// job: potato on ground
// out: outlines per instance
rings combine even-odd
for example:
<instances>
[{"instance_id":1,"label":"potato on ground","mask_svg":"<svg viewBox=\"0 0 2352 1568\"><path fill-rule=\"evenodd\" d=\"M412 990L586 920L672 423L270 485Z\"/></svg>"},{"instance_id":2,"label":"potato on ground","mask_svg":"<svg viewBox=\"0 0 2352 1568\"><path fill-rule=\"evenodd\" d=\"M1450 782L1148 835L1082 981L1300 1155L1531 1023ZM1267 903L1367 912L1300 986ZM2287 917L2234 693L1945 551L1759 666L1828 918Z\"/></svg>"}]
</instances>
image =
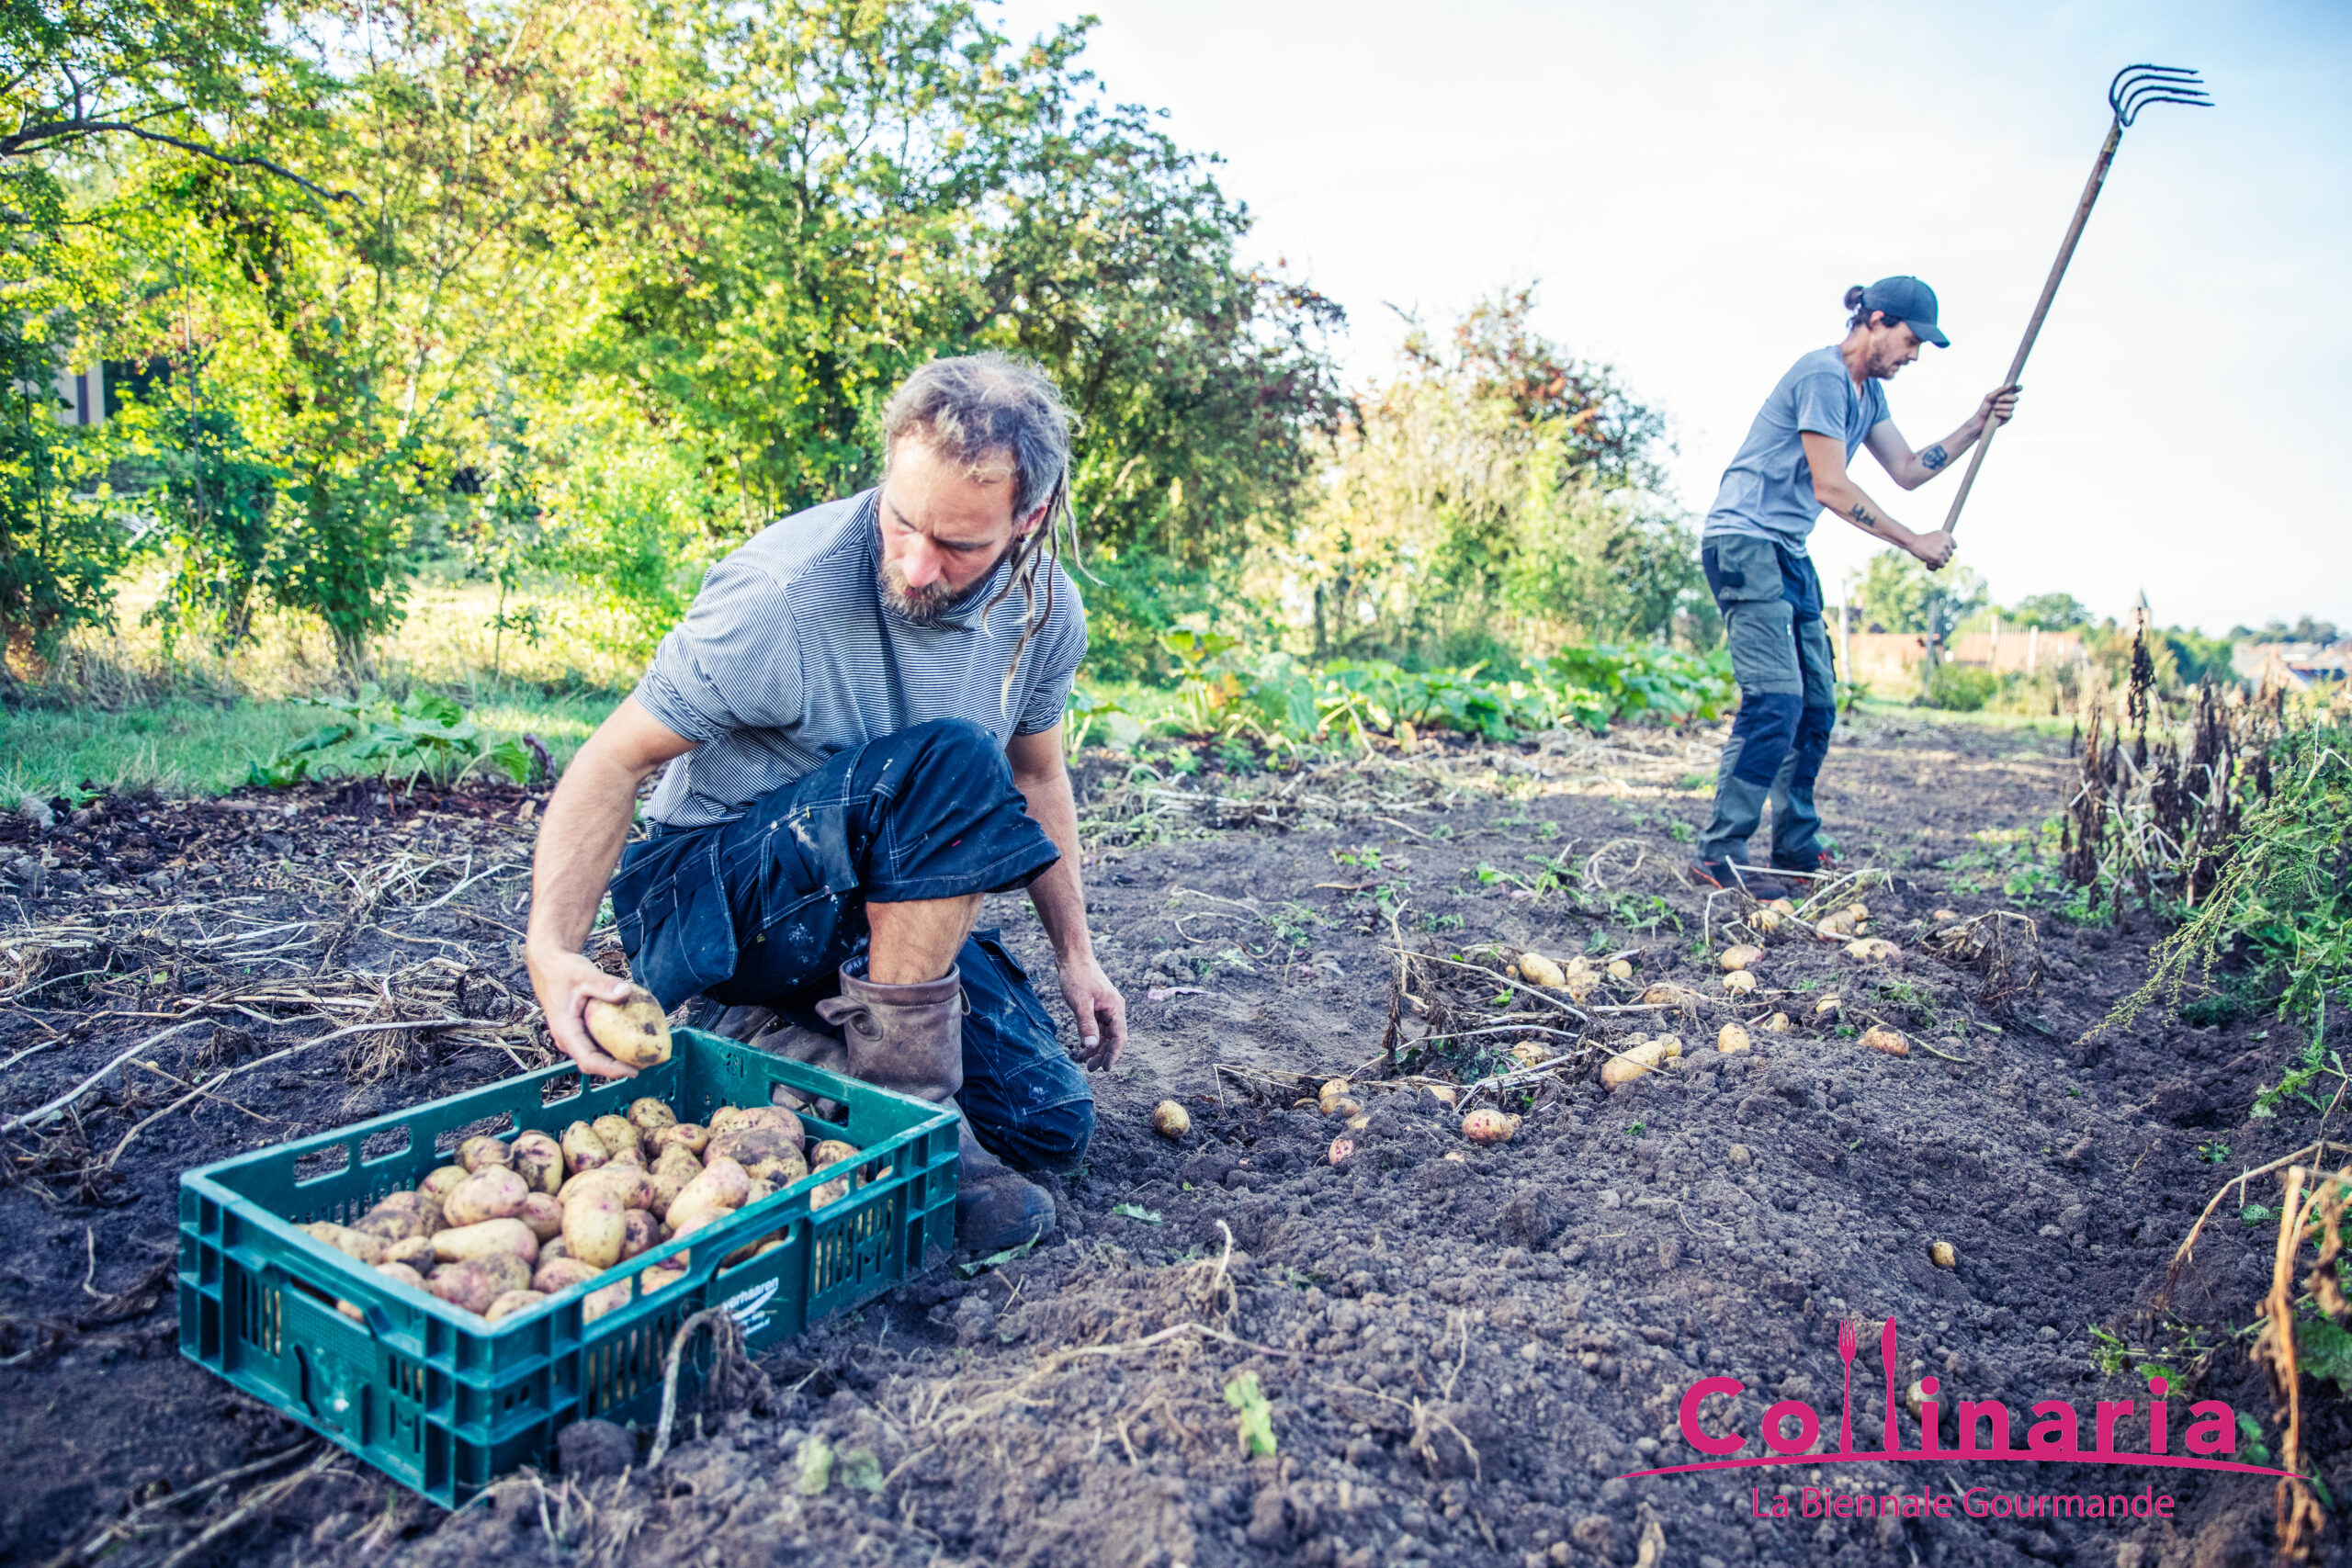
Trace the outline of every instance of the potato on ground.
<instances>
[{"instance_id":1,"label":"potato on ground","mask_svg":"<svg viewBox=\"0 0 2352 1568\"><path fill-rule=\"evenodd\" d=\"M443 1205L445 1222L448 1227L468 1227L487 1220L514 1217L532 1190L522 1176L507 1167L485 1166L449 1192Z\"/></svg>"},{"instance_id":2,"label":"potato on ground","mask_svg":"<svg viewBox=\"0 0 2352 1568\"><path fill-rule=\"evenodd\" d=\"M1613 1090L1651 1072L1662 1070L1665 1063L1680 1055L1679 1042L1671 1035L1635 1043L1604 1063L1601 1068L1601 1080L1604 1086Z\"/></svg>"},{"instance_id":3,"label":"potato on ground","mask_svg":"<svg viewBox=\"0 0 2352 1568\"><path fill-rule=\"evenodd\" d=\"M1751 944L1736 944L1725 949L1718 957L1719 967L1727 972L1743 971L1764 957L1764 949Z\"/></svg>"},{"instance_id":4,"label":"potato on ground","mask_svg":"<svg viewBox=\"0 0 2352 1568\"><path fill-rule=\"evenodd\" d=\"M514 1143L514 1168L532 1190L551 1195L559 1190L566 1174L563 1154L560 1142L548 1133L533 1131L520 1134Z\"/></svg>"},{"instance_id":5,"label":"potato on ground","mask_svg":"<svg viewBox=\"0 0 2352 1568\"><path fill-rule=\"evenodd\" d=\"M616 1003L592 998L583 1009L585 1028L599 1047L623 1065L642 1069L669 1061L673 1050L668 1021L658 1001L642 987L632 986L625 1001Z\"/></svg>"},{"instance_id":6,"label":"potato on ground","mask_svg":"<svg viewBox=\"0 0 2352 1568\"><path fill-rule=\"evenodd\" d=\"M1908 1055L1910 1048L1907 1039L1898 1032L1882 1025L1866 1030L1860 1039L1860 1043L1867 1049L1890 1055L1904 1056Z\"/></svg>"},{"instance_id":7,"label":"potato on ground","mask_svg":"<svg viewBox=\"0 0 2352 1568\"><path fill-rule=\"evenodd\" d=\"M1484 1143L1497 1143L1509 1141L1514 1136L1521 1122L1520 1117L1491 1109L1471 1111L1463 1120L1463 1133L1472 1140Z\"/></svg>"},{"instance_id":8,"label":"potato on ground","mask_svg":"<svg viewBox=\"0 0 2352 1568\"><path fill-rule=\"evenodd\" d=\"M1340 1106L1352 1100L1353 1085L1347 1078L1334 1078L1325 1081L1318 1092L1318 1106L1322 1113L1327 1116L1340 1114Z\"/></svg>"},{"instance_id":9,"label":"potato on ground","mask_svg":"<svg viewBox=\"0 0 2352 1568\"><path fill-rule=\"evenodd\" d=\"M1566 985L1566 974L1556 963L1542 953L1529 951L1521 953L1519 960L1519 969L1526 980L1532 984L1549 988L1558 988Z\"/></svg>"},{"instance_id":10,"label":"potato on ground","mask_svg":"<svg viewBox=\"0 0 2352 1568\"><path fill-rule=\"evenodd\" d=\"M546 1294L535 1289L509 1289L498 1296L485 1311L484 1315L489 1322L494 1323L536 1305L547 1299Z\"/></svg>"},{"instance_id":11,"label":"potato on ground","mask_svg":"<svg viewBox=\"0 0 2352 1568\"><path fill-rule=\"evenodd\" d=\"M1752 1043L1747 1031L1737 1022L1726 1022L1719 1031L1716 1042L1717 1052L1724 1054L1736 1054L1750 1050Z\"/></svg>"},{"instance_id":12,"label":"potato on ground","mask_svg":"<svg viewBox=\"0 0 2352 1568\"><path fill-rule=\"evenodd\" d=\"M470 1173L476 1173L488 1167L508 1168L513 1164L514 1152L510 1145L494 1135L484 1134L468 1138L460 1144L458 1152L458 1163Z\"/></svg>"},{"instance_id":13,"label":"potato on ground","mask_svg":"<svg viewBox=\"0 0 2352 1568\"><path fill-rule=\"evenodd\" d=\"M537 1258L539 1241L526 1224L517 1218L504 1217L484 1221L475 1224L444 1229L432 1237L435 1257L445 1263L469 1261L490 1256L509 1255L529 1263Z\"/></svg>"},{"instance_id":14,"label":"potato on ground","mask_svg":"<svg viewBox=\"0 0 2352 1568\"><path fill-rule=\"evenodd\" d=\"M1184 1107L1173 1100L1163 1100L1155 1106L1151 1113L1150 1123L1156 1134L1170 1141L1181 1141L1191 1131L1191 1119Z\"/></svg>"}]
</instances>

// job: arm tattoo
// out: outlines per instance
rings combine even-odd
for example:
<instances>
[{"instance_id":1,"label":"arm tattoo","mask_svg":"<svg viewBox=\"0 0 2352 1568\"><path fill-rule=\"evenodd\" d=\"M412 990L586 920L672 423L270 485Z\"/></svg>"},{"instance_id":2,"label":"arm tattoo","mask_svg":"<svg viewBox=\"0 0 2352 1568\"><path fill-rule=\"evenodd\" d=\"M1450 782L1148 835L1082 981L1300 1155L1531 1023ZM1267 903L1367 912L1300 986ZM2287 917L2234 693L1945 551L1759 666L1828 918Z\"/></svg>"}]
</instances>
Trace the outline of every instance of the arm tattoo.
<instances>
[{"instance_id":1,"label":"arm tattoo","mask_svg":"<svg viewBox=\"0 0 2352 1568\"><path fill-rule=\"evenodd\" d=\"M1939 443L1927 449L1919 455L1919 460L1924 468L1931 471L1938 470L1949 462L1950 457L1944 446Z\"/></svg>"},{"instance_id":2,"label":"arm tattoo","mask_svg":"<svg viewBox=\"0 0 2352 1568\"><path fill-rule=\"evenodd\" d=\"M1874 525L1879 521L1865 503L1858 501L1850 509L1849 514L1854 520L1867 527Z\"/></svg>"}]
</instances>

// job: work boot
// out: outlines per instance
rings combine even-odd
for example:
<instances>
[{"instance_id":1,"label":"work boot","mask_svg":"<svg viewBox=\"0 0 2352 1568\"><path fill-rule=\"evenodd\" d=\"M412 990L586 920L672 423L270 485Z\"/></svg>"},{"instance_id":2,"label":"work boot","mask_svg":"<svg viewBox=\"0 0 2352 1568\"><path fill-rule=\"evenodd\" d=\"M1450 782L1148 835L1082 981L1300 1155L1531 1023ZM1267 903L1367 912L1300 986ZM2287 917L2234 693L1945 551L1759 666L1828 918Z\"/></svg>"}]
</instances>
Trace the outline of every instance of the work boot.
<instances>
[{"instance_id":1,"label":"work boot","mask_svg":"<svg viewBox=\"0 0 2352 1568\"><path fill-rule=\"evenodd\" d=\"M938 981L885 986L851 974L844 965L840 976L841 996L818 1003L820 1016L842 1027L850 1077L957 1111L960 1163L957 1201L957 1238L961 1247L989 1254L1035 1239L1052 1228L1056 1215L1051 1196L980 1146L954 1097L963 1085L962 1025L968 1008L955 967Z\"/></svg>"}]
</instances>

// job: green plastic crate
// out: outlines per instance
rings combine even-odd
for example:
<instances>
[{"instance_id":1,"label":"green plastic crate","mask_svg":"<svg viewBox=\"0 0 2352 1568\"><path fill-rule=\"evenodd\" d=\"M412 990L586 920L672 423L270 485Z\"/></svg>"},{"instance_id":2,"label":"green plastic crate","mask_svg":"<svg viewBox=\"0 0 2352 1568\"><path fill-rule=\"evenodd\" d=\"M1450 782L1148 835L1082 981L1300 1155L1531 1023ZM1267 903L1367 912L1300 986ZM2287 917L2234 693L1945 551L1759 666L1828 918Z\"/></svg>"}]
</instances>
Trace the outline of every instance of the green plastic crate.
<instances>
[{"instance_id":1,"label":"green plastic crate","mask_svg":"<svg viewBox=\"0 0 2352 1568\"><path fill-rule=\"evenodd\" d=\"M182 1353L444 1506L456 1507L517 1466L551 1463L557 1433L574 1419L650 1420L658 1414L663 1359L678 1325L699 1309L725 1303L756 1350L875 1298L953 1247L959 1139L954 1111L695 1031L676 1030L672 1060L626 1081L598 1082L565 1065L185 1173L180 1189L178 1299ZM351 1224L390 1191L413 1188L468 1135L560 1130L655 1095L690 1121L704 1121L722 1104L766 1105L777 1083L844 1105L844 1124L802 1113L812 1138L839 1137L857 1146L865 1184L812 1215L809 1192L846 1168L831 1166L688 1237L658 1247L495 1325L380 1274L294 1228L319 1219ZM582 1323L582 1298L686 1249L692 1265L681 1280ZM747 1240L781 1230L786 1243L729 1269L720 1261Z\"/></svg>"}]
</instances>

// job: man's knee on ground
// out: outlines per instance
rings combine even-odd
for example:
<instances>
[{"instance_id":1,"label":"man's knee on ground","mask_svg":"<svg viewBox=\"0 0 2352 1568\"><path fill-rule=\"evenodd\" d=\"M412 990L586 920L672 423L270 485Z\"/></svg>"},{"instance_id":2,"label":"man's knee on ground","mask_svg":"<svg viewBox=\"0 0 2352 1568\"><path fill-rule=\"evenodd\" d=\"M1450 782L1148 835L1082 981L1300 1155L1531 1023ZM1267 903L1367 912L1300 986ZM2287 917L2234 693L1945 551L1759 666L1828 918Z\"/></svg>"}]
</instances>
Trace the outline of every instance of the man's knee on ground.
<instances>
[{"instance_id":1,"label":"man's knee on ground","mask_svg":"<svg viewBox=\"0 0 2352 1568\"><path fill-rule=\"evenodd\" d=\"M1773 780L1798 731L1803 706L1802 695L1794 693L1746 692L1733 727L1733 739L1740 745L1739 756L1731 776L1744 783L1767 785Z\"/></svg>"}]
</instances>

